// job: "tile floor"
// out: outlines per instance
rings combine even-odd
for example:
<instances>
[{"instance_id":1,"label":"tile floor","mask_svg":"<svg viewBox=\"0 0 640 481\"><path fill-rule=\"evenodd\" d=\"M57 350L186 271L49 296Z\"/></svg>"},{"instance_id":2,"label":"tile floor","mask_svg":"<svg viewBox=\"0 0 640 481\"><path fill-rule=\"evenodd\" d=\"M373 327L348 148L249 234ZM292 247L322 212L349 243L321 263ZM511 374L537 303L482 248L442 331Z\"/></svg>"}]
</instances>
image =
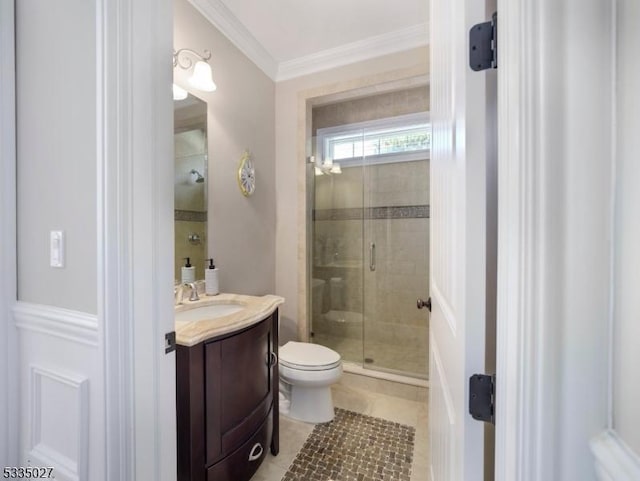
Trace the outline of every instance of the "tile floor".
<instances>
[{"instance_id":1,"label":"tile floor","mask_svg":"<svg viewBox=\"0 0 640 481\"><path fill-rule=\"evenodd\" d=\"M331 423L317 424L296 457L282 481L326 481L326 479L352 481L376 480L397 481L409 481L414 448L415 428L410 426L335 407L335 417Z\"/></svg>"},{"instance_id":2,"label":"tile floor","mask_svg":"<svg viewBox=\"0 0 640 481\"><path fill-rule=\"evenodd\" d=\"M414 400L379 393L364 389L340 384L333 386L334 403L337 407L411 426L416 428L411 481L427 481L427 476L429 447L428 442L428 409L427 402L423 399ZM254 481L281 481L298 452L313 429L314 425L301 422L281 416L280 433L280 454L274 457L269 453L261 466L252 479Z\"/></svg>"}]
</instances>

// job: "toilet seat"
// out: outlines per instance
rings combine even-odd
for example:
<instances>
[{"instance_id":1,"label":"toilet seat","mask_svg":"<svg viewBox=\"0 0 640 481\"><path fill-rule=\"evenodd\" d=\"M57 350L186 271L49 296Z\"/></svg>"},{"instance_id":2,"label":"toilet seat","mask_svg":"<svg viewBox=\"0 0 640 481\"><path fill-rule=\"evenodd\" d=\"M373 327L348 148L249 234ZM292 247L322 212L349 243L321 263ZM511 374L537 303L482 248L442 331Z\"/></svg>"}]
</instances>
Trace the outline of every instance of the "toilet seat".
<instances>
[{"instance_id":1,"label":"toilet seat","mask_svg":"<svg viewBox=\"0 0 640 481\"><path fill-rule=\"evenodd\" d=\"M339 354L331 349L317 344L289 341L279 349L279 360L282 365L290 368L305 371L320 371L333 369L341 365L341 358Z\"/></svg>"}]
</instances>

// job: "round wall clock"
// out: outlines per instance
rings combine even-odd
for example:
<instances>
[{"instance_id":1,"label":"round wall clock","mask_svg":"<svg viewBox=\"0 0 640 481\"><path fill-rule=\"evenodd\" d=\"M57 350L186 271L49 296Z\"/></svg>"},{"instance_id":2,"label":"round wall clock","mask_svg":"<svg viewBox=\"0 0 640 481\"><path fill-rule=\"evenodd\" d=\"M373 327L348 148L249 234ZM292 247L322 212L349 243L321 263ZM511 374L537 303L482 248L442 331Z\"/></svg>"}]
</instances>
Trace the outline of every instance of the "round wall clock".
<instances>
[{"instance_id":1,"label":"round wall clock","mask_svg":"<svg viewBox=\"0 0 640 481\"><path fill-rule=\"evenodd\" d=\"M238 171L237 175L239 188L244 196L249 196L253 194L255 190L255 171L253 162L248 151L245 151L240 159Z\"/></svg>"}]
</instances>

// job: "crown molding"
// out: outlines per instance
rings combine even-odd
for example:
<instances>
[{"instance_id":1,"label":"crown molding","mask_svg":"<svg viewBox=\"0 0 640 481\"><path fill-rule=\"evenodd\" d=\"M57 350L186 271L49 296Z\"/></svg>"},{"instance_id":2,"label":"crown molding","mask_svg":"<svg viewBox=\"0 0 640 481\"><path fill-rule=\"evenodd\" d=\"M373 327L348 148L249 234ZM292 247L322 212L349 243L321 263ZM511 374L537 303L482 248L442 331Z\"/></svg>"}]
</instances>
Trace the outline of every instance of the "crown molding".
<instances>
[{"instance_id":1,"label":"crown molding","mask_svg":"<svg viewBox=\"0 0 640 481\"><path fill-rule=\"evenodd\" d=\"M245 55L259 68L275 82L285 80L369 59L410 49L428 44L428 25L425 23L350 43L337 47L287 61L278 63L274 58L251 33L224 4L221 0L188 0L204 17L224 35Z\"/></svg>"},{"instance_id":2,"label":"crown molding","mask_svg":"<svg viewBox=\"0 0 640 481\"><path fill-rule=\"evenodd\" d=\"M224 4L221 0L188 0L192 5L213 25L224 35L245 55L272 80L276 80L276 75L278 71L278 63Z\"/></svg>"},{"instance_id":3,"label":"crown molding","mask_svg":"<svg viewBox=\"0 0 640 481\"><path fill-rule=\"evenodd\" d=\"M418 25L361 40L299 58L279 63L276 81L286 80L346 65L353 63L426 45L428 44L428 26L426 22Z\"/></svg>"}]
</instances>

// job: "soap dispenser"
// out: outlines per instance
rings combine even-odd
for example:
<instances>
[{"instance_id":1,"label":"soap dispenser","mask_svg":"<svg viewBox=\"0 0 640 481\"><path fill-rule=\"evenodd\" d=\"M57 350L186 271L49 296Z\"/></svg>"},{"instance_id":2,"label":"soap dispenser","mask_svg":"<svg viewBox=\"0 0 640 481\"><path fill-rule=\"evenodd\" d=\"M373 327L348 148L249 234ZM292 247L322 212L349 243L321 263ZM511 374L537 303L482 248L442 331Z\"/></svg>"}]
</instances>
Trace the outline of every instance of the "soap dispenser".
<instances>
[{"instance_id":1,"label":"soap dispenser","mask_svg":"<svg viewBox=\"0 0 640 481\"><path fill-rule=\"evenodd\" d=\"M182 284L190 283L195 282L195 267L191 266L190 259L191 258L188 257L184 258L186 261L185 265L181 268L181 280Z\"/></svg>"},{"instance_id":2,"label":"soap dispenser","mask_svg":"<svg viewBox=\"0 0 640 481\"><path fill-rule=\"evenodd\" d=\"M214 260L211 258L206 260L209 264L205 271L205 291L206 295L215 295L219 294L219 285L218 270L214 264Z\"/></svg>"}]
</instances>

